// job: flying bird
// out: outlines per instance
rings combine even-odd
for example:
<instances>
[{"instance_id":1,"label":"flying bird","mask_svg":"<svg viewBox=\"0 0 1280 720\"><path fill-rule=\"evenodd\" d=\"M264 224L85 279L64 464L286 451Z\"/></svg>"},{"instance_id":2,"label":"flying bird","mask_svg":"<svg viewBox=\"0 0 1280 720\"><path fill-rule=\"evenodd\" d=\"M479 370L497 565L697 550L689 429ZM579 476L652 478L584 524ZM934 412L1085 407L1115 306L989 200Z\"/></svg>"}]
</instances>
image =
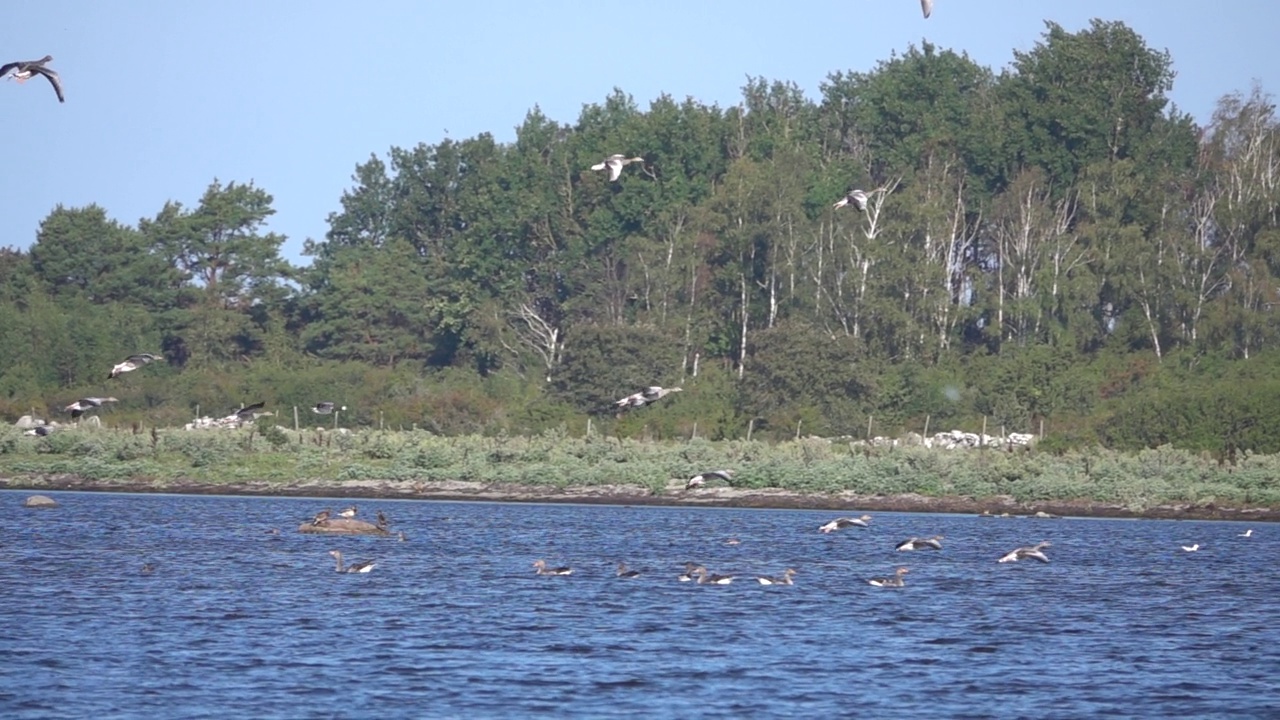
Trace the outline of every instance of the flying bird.
<instances>
[{"instance_id":1,"label":"flying bird","mask_svg":"<svg viewBox=\"0 0 1280 720\"><path fill-rule=\"evenodd\" d=\"M927 19L930 17L933 7L933 0L921 0L921 7L924 18Z\"/></svg>"},{"instance_id":2,"label":"flying bird","mask_svg":"<svg viewBox=\"0 0 1280 720\"><path fill-rule=\"evenodd\" d=\"M644 162L644 157L633 157L629 158L621 154L614 154L609 156L603 161L592 166L591 169L597 171L609 169L609 181L617 181L624 166L633 162Z\"/></svg>"},{"instance_id":3,"label":"flying bird","mask_svg":"<svg viewBox=\"0 0 1280 720\"><path fill-rule=\"evenodd\" d=\"M940 535L927 538L922 538L912 537L898 544L895 548L899 551L909 551L930 549L937 550L942 550L941 541L944 537Z\"/></svg>"},{"instance_id":4,"label":"flying bird","mask_svg":"<svg viewBox=\"0 0 1280 720\"><path fill-rule=\"evenodd\" d=\"M254 420L261 415L270 415L273 413L258 413L257 411L262 409L265 404L264 400L250 405L246 406L234 411L227 419L234 418L239 422L242 423Z\"/></svg>"},{"instance_id":5,"label":"flying bird","mask_svg":"<svg viewBox=\"0 0 1280 720\"><path fill-rule=\"evenodd\" d=\"M51 84L60 102L65 102L64 94L59 75L54 71L43 66L54 59L51 55L47 55L40 60L20 61L11 62L0 66L0 76L5 76L18 82L23 83L35 74L43 75Z\"/></svg>"},{"instance_id":6,"label":"flying bird","mask_svg":"<svg viewBox=\"0 0 1280 720\"><path fill-rule=\"evenodd\" d=\"M726 469L715 470L698 474L688 479L686 486L686 490L702 486L707 480L716 479L720 479L726 482L730 482L732 478L733 472Z\"/></svg>"},{"instance_id":7,"label":"flying bird","mask_svg":"<svg viewBox=\"0 0 1280 720\"><path fill-rule=\"evenodd\" d=\"M77 419L87 411L93 409L101 407L105 403L118 401L113 397L87 397L79 400L65 407L63 411L70 412L73 419Z\"/></svg>"},{"instance_id":8,"label":"flying bird","mask_svg":"<svg viewBox=\"0 0 1280 720\"><path fill-rule=\"evenodd\" d=\"M836 209L852 204L858 212L865 212L868 199L868 195L862 189L852 189L845 196L832 205Z\"/></svg>"},{"instance_id":9,"label":"flying bird","mask_svg":"<svg viewBox=\"0 0 1280 720\"><path fill-rule=\"evenodd\" d=\"M825 534L840 529L852 526L868 527L868 522L872 519L870 515L863 515L859 518L852 518L844 517L838 518L827 523L820 527L819 531Z\"/></svg>"},{"instance_id":10,"label":"flying bird","mask_svg":"<svg viewBox=\"0 0 1280 720\"><path fill-rule=\"evenodd\" d=\"M115 378L121 374L133 371L155 360L160 359L160 356L148 353L142 353L129 356L124 362L114 365L107 379L111 379Z\"/></svg>"},{"instance_id":11,"label":"flying bird","mask_svg":"<svg viewBox=\"0 0 1280 720\"><path fill-rule=\"evenodd\" d=\"M1011 562L1028 559L1034 559L1044 563L1048 563L1050 559L1041 551L1052 544L1047 541L1043 541L1033 546L1017 548L999 559L998 562L1002 563Z\"/></svg>"},{"instance_id":12,"label":"flying bird","mask_svg":"<svg viewBox=\"0 0 1280 720\"><path fill-rule=\"evenodd\" d=\"M639 408L656 401L664 397L669 394L682 391L681 387L665 388L658 386L650 386L638 392L615 401L614 405L621 409L632 407Z\"/></svg>"}]
</instances>

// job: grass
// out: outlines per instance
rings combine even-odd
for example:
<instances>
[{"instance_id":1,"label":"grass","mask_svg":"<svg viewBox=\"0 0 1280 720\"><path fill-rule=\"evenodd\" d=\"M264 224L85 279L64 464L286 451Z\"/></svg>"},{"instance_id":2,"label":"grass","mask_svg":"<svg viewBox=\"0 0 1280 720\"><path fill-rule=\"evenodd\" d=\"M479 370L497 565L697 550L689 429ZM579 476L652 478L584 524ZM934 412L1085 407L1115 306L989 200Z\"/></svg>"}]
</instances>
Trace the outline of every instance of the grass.
<instances>
[{"instance_id":1,"label":"grass","mask_svg":"<svg viewBox=\"0 0 1280 720\"><path fill-rule=\"evenodd\" d=\"M209 484L263 482L284 487L300 482L380 481L393 484L459 480L556 488L621 484L645 487L655 494L666 492L668 480L722 467L736 470L733 487L757 489L775 488L808 493L907 494L980 498L1007 496L1021 502L1081 500L1120 504L1135 511L1164 504L1219 505L1237 507L1280 506L1280 455L1246 455L1233 465L1221 464L1205 455L1164 447L1129 454L1107 450L1048 452L1026 449L1015 451L936 450L920 447L874 448L813 439L781 443L695 440L655 442L597 436L571 437L560 431L533 436L440 436L424 431L365 430L346 434L319 430L287 431L265 424L261 427L230 431L159 430L155 435L108 429L64 428L46 437L25 436L16 428L0 428L0 475L18 478L64 473L102 482L143 481L161 485L184 480Z\"/></svg>"}]
</instances>

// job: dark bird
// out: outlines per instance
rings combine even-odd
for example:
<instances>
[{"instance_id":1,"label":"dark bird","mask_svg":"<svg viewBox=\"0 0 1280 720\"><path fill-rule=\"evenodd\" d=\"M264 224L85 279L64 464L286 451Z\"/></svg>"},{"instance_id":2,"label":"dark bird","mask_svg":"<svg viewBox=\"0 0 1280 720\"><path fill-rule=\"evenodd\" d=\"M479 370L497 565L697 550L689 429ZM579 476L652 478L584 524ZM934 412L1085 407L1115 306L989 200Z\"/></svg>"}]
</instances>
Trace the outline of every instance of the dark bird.
<instances>
[{"instance_id":1,"label":"dark bird","mask_svg":"<svg viewBox=\"0 0 1280 720\"><path fill-rule=\"evenodd\" d=\"M346 411L346 406L336 407L334 402L320 402L313 406L312 409L313 413L320 414L332 414L336 409L342 411Z\"/></svg>"},{"instance_id":2,"label":"dark bird","mask_svg":"<svg viewBox=\"0 0 1280 720\"><path fill-rule=\"evenodd\" d=\"M335 558L336 564L336 572L341 573L366 573L371 572L376 565L376 561L367 561L353 564L349 566L344 566L342 552L337 550L332 550L329 554Z\"/></svg>"},{"instance_id":3,"label":"dark bird","mask_svg":"<svg viewBox=\"0 0 1280 720\"><path fill-rule=\"evenodd\" d=\"M696 579L697 584L717 584L724 585L731 584L735 576L729 575L710 574L706 568L699 566L694 570L692 574Z\"/></svg>"},{"instance_id":4,"label":"dark bird","mask_svg":"<svg viewBox=\"0 0 1280 720\"><path fill-rule=\"evenodd\" d=\"M229 420L233 419L239 423L251 422L261 416L269 416L274 414L270 412L257 412L265 406L264 400L250 405L246 406L232 412L227 419Z\"/></svg>"},{"instance_id":5,"label":"dark bird","mask_svg":"<svg viewBox=\"0 0 1280 720\"><path fill-rule=\"evenodd\" d=\"M160 359L160 356L148 353L142 353L129 356L124 362L114 365L109 375L108 379L113 379L121 374L133 371L155 360Z\"/></svg>"},{"instance_id":6,"label":"dark bird","mask_svg":"<svg viewBox=\"0 0 1280 720\"><path fill-rule=\"evenodd\" d=\"M618 400L613 404L618 408L623 409L631 407L639 408L656 401L664 397L669 394L682 391L681 387L665 388L658 386L649 386L649 387Z\"/></svg>"},{"instance_id":7,"label":"dark bird","mask_svg":"<svg viewBox=\"0 0 1280 720\"><path fill-rule=\"evenodd\" d=\"M1033 546L1017 548L999 559L998 562L1002 563L1011 562L1028 559L1035 559L1044 563L1050 562L1046 555L1042 552L1043 548L1049 547L1051 543L1047 541L1043 541Z\"/></svg>"},{"instance_id":8,"label":"dark bird","mask_svg":"<svg viewBox=\"0 0 1280 720\"><path fill-rule=\"evenodd\" d=\"M644 157L633 157L629 158L621 154L614 154L609 156L603 161L592 166L591 169L597 171L608 169L609 173L609 181L617 181L624 166L633 162L643 162Z\"/></svg>"},{"instance_id":9,"label":"dark bird","mask_svg":"<svg viewBox=\"0 0 1280 720\"><path fill-rule=\"evenodd\" d=\"M65 102L64 95L59 75L54 71L44 66L53 59L52 55L47 55L39 60L10 62L0 66L0 76L5 76L23 83L35 74L39 74L45 77L51 84L60 102Z\"/></svg>"},{"instance_id":10,"label":"dark bird","mask_svg":"<svg viewBox=\"0 0 1280 720\"><path fill-rule=\"evenodd\" d=\"M324 509L314 516L311 522L312 526L318 526L328 522L331 515L331 509Z\"/></svg>"},{"instance_id":11,"label":"dark bird","mask_svg":"<svg viewBox=\"0 0 1280 720\"><path fill-rule=\"evenodd\" d=\"M899 567L891 577L874 578L869 580L869 584L878 587L903 587L905 583L902 576L910 571L905 567Z\"/></svg>"},{"instance_id":12,"label":"dark bird","mask_svg":"<svg viewBox=\"0 0 1280 720\"><path fill-rule=\"evenodd\" d=\"M899 551L905 551L924 550L929 549L938 550L942 549L941 541L944 536L939 535L928 538L922 538L912 537L898 544L895 548Z\"/></svg>"},{"instance_id":13,"label":"dark bird","mask_svg":"<svg viewBox=\"0 0 1280 720\"><path fill-rule=\"evenodd\" d=\"M685 572L678 576L677 579L681 582L688 582L693 580L698 570L700 569L706 571L705 567L693 562L685 562Z\"/></svg>"},{"instance_id":14,"label":"dark bird","mask_svg":"<svg viewBox=\"0 0 1280 720\"><path fill-rule=\"evenodd\" d=\"M863 515L859 518L840 517L821 526L818 530L823 533L829 533L836 530L852 526L868 527L868 522L872 519L870 515Z\"/></svg>"},{"instance_id":15,"label":"dark bird","mask_svg":"<svg viewBox=\"0 0 1280 720\"><path fill-rule=\"evenodd\" d=\"M549 568L544 560L540 559L534 562L532 566L536 568L536 574L541 575L570 575L573 571L571 567L563 566L559 567Z\"/></svg>"},{"instance_id":16,"label":"dark bird","mask_svg":"<svg viewBox=\"0 0 1280 720\"><path fill-rule=\"evenodd\" d=\"M686 490L702 486L707 480L720 479L729 482L732 478L733 472L725 469L701 473L690 478L686 484Z\"/></svg>"},{"instance_id":17,"label":"dark bird","mask_svg":"<svg viewBox=\"0 0 1280 720\"><path fill-rule=\"evenodd\" d=\"M35 427L25 432L26 435L33 435L43 437L47 436L54 432L59 426L52 424L46 423Z\"/></svg>"},{"instance_id":18,"label":"dark bird","mask_svg":"<svg viewBox=\"0 0 1280 720\"><path fill-rule=\"evenodd\" d=\"M632 569L628 569L624 562L618 562L617 565L616 576L619 578L636 578L641 574L640 571Z\"/></svg>"},{"instance_id":19,"label":"dark bird","mask_svg":"<svg viewBox=\"0 0 1280 720\"><path fill-rule=\"evenodd\" d=\"M377 527L381 528L385 528L389 525L389 521L381 510L376 513L376 523Z\"/></svg>"},{"instance_id":20,"label":"dark bird","mask_svg":"<svg viewBox=\"0 0 1280 720\"><path fill-rule=\"evenodd\" d=\"M113 397L89 397L83 398L65 407L63 411L70 412L73 419L77 419L87 411L93 409L101 407L105 403L118 401Z\"/></svg>"},{"instance_id":21,"label":"dark bird","mask_svg":"<svg viewBox=\"0 0 1280 720\"><path fill-rule=\"evenodd\" d=\"M837 209L851 204L860 212L865 212L868 199L867 193L860 189L853 189L842 198L832 205Z\"/></svg>"}]
</instances>

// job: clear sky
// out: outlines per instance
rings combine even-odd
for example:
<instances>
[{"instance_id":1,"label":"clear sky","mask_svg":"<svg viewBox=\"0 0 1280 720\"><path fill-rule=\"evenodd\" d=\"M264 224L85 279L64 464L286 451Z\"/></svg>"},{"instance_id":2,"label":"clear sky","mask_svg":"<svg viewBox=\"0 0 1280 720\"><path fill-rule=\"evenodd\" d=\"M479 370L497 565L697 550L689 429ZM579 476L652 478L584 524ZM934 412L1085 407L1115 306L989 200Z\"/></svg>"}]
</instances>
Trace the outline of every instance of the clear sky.
<instances>
[{"instance_id":1,"label":"clear sky","mask_svg":"<svg viewBox=\"0 0 1280 720\"><path fill-rule=\"evenodd\" d=\"M1206 123L1220 95L1247 90L1256 78L1268 92L1280 92L1280 60L1273 50L1280 3L1261 0L1226 0L1208 5L1190 0L936 0L932 19L922 20L918 0L739 0L735 2L558 0L478 2L287 0L224 0L220 2L43 0L22 13L8 13L0 27L0 63L53 55L68 101L60 106L45 80L0 83L5 138L0 143L0 246L30 247L42 219L59 203L72 208L96 203L125 225L156 214L170 198L192 208L212 180L253 182L273 195L276 212L266 229L289 236L282 254L298 263L305 238L321 239L357 164L390 149L490 132L506 142L535 103L554 121L573 123L584 104L601 102L615 86L632 95L642 109L663 92L725 107L738 103L747 75L795 82L815 99L821 82L833 71L863 71L924 39L998 70L1041 38L1046 18L1078 32L1094 17L1128 23L1151 47L1170 51L1178 75L1171 96L1180 108Z\"/></svg>"}]
</instances>

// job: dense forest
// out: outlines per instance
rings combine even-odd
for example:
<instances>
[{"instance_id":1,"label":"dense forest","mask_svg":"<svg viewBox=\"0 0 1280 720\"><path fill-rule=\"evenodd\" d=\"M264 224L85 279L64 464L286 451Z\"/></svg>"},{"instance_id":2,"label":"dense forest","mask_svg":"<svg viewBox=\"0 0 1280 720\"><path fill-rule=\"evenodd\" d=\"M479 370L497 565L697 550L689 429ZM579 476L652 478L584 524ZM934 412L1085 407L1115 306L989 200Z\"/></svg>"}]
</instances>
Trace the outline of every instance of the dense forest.
<instances>
[{"instance_id":1,"label":"dense forest","mask_svg":"<svg viewBox=\"0 0 1280 720\"><path fill-rule=\"evenodd\" d=\"M263 399L276 411L328 399L349 407L346 423L426 428L440 434L582 432L587 422L624 437L774 437L887 434L930 428L1044 430L1050 446L1105 445L1121 449L1168 444L1223 454L1280 451L1280 324L1272 313L1280 283L1280 132L1271 98L1260 88L1225 92L1206 127L1169 104L1174 62L1122 23L1097 21L1075 34L1049 22L1041 41L999 73L927 42L866 72L833 72L810 99L792 82L749 78L739 104L726 108L661 96L643 110L620 89L564 125L532 108L508 144L489 135L400 148L360 163L323 240L307 241L308 267L295 267L278 254L284 238L268 231L273 197L252 183L213 181L193 206L173 201L130 226L98 206L53 208L28 251L0 250L0 418L49 413L85 394L115 394L107 424L175 424ZM615 417L612 401L651 383L685 388L656 405ZM168 360L108 382L110 365L143 350ZM641 156L614 182L589 167L612 153ZM870 195L865 212L831 206L853 187Z\"/></svg>"}]
</instances>

